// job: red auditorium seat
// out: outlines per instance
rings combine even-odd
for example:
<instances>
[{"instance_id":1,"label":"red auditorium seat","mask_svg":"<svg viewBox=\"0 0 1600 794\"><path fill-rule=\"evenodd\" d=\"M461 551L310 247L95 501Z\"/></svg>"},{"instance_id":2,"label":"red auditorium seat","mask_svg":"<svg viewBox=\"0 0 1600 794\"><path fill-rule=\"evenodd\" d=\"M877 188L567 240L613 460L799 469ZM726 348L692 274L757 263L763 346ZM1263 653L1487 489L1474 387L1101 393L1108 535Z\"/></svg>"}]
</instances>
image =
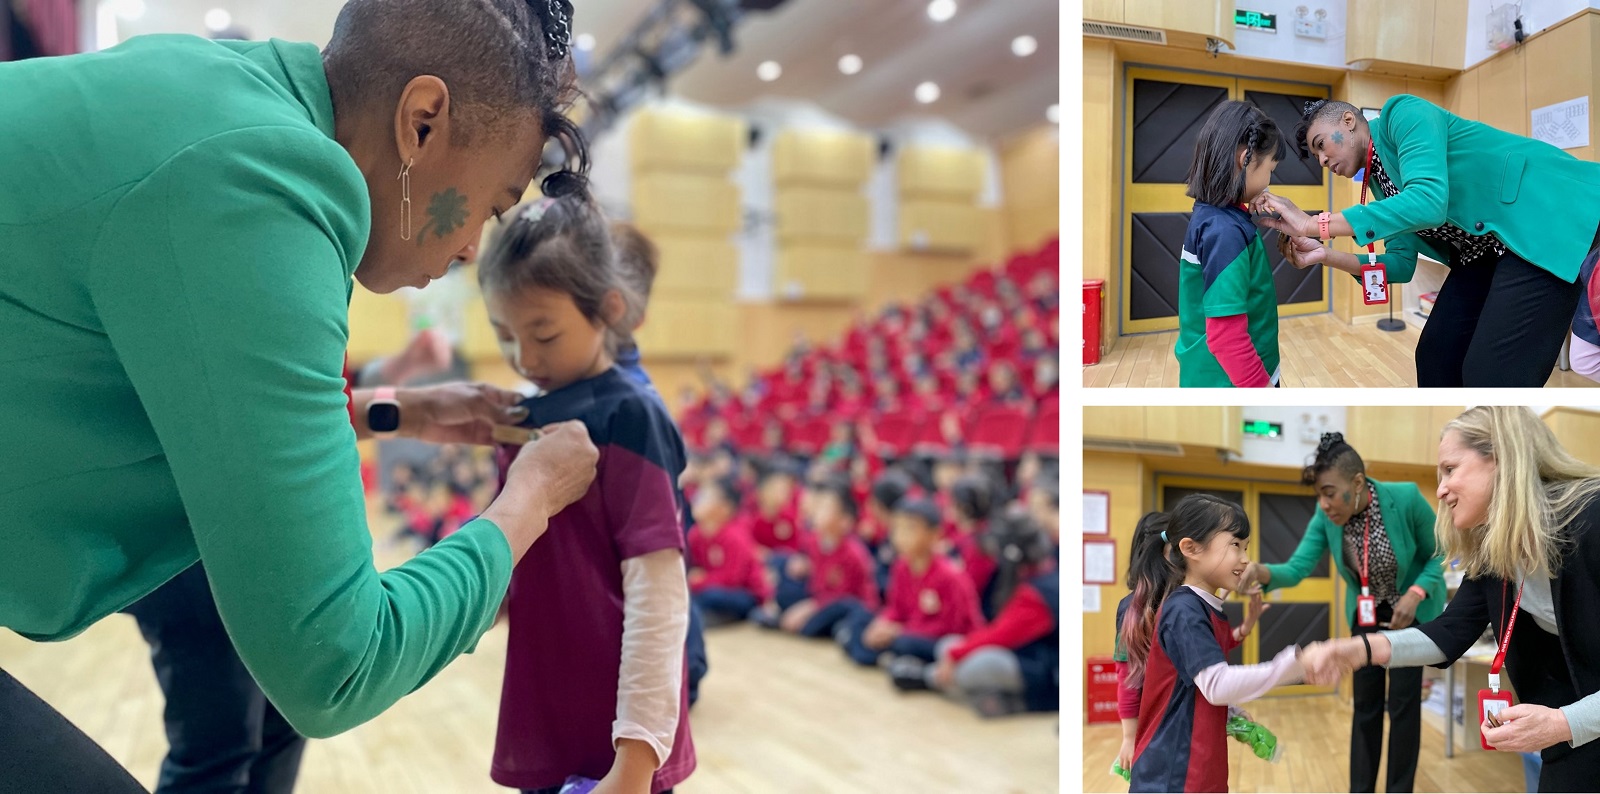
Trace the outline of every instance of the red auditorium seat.
<instances>
[{"instance_id":1,"label":"red auditorium seat","mask_svg":"<svg viewBox=\"0 0 1600 794\"><path fill-rule=\"evenodd\" d=\"M1009 460L1019 458L1023 450L1032 417L1027 409L1001 405L989 405L978 409L972 419L966 434L967 445L974 453L997 456Z\"/></svg>"},{"instance_id":2,"label":"red auditorium seat","mask_svg":"<svg viewBox=\"0 0 1600 794\"><path fill-rule=\"evenodd\" d=\"M1059 413L1059 396L1053 396L1042 402L1029 434L1027 449L1041 455L1059 457L1059 434L1060 430Z\"/></svg>"},{"instance_id":3,"label":"red auditorium seat","mask_svg":"<svg viewBox=\"0 0 1600 794\"><path fill-rule=\"evenodd\" d=\"M878 456L888 458L900 457L909 453L918 438L920 418L907 414L877 414L867 420L878 443Z\"/></svg>"},{"instance_id":4,"label":"red auditorium seat","mask_svg":"<svg viewBox=\"0 0 1600 794\"><path fill-rule=\"evenodd\" d=\"M762 449L764 422L760 417L752 416L739 416L729 420L729 427L730 437L735 447L742 451L754 451Z\"/></svg>"},{"instance_id":5,"label":"red auditorium seat","mask_svg":"<svg viewBox=\"0 0 1600 794\"><path fill-rule=\"evenodd\" d=\"M983 269L974 274L967 285L975 292L985 297L995 297L996 276L993 270Z\"/></svg>"},{"instance_id":6,"label":"red auditorium seat","mask_svg":"<svg viewBox=\"0 0 1600 794\"><path fill-rule=\"evenodd\" d=\"M795 453L805 456L813 456L821 452L831 439L833 423L829 417L821 416L795 418L789 422L785 432L788 447Z\"/></svg>"}]
</instances>

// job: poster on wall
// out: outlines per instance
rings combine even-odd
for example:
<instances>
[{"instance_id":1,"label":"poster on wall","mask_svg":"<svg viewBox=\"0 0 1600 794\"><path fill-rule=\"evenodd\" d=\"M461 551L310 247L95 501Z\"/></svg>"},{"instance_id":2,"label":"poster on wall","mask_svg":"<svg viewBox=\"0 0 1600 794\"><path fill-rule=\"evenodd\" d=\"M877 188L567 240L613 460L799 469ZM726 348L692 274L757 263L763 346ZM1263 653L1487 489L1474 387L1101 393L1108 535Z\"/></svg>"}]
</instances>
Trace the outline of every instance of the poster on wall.
<instances>
[{"instance_id":1,"label":"poster on wall","mask_svg":"<svg viewBox=\"0 0 1600 794\"><path fill-rule=\"evenodd\" d=\"M1563 149L1581 148L1589 145L1589 96L1583 96L1575 99L1534 109L1531 114L1531 137Z\"/></svg>"},{"instance_id":2,"label":"poster on wall","mask_svg":"<svg viewBox=\"0 0 1600 794\"><path fill-rule=\"evenodd\" d=\"M1109 534L1109 492L1101 491L1083 491L1083 521L1082 530L1083 534Z\"/></svg>"},{"instance_id":3,"label":"poster on wall","mask_svg":"<svg viewBox=\"0 0 1600 794\"><path fill-rule=\"evenodd\" d=\"M1083 543L1084 561L1084 584L1113 584L1117 583L1116 564L1116 545L1114 539L1085 539Z\"/></svg>"},{"instance_id":4,"label":"poster on wall","mask_svg":"<svg viewBox=\"0 0 1600 794\"><path fill-rule=\"evenodd\" d=\"M1099 586L1093 585L1083 585L1083 602L1082 613L1097 613L1101 611L1100 602L1100 590Z\"/></svg>"}]
</instances>

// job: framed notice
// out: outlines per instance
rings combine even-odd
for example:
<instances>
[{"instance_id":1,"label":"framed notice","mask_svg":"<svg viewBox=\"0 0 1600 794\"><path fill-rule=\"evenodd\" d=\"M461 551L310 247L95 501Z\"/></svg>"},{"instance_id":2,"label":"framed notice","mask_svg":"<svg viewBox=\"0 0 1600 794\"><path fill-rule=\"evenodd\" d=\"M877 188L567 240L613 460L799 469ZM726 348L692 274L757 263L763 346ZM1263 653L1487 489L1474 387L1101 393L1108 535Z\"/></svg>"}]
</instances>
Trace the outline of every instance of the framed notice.
<instances>
[{"instance_id":1,"label":"framed notice","mask_svg":"<svg viewBox=\"0 0 1600 794\"><path fill-rule=\"evenodd\" d=\"M1083 491L1083 516L1082 533L1086 535L1102 535L1109 534L1109 492L1103 491Z\"/></svg>"},{"instance_id":2,"label":"framed notice","mask_svg":"<svg viewBox=\"0 0 1600 794\"><path fill-rule=\"evenodd\" d=\"M1100 539L1087 539L1083 540L1084 566L1084 584L1089 585L1101 584L1112 585L1117 583L1116 546L1115 540L1110 538Z\"/></svg>"}]
</instances>

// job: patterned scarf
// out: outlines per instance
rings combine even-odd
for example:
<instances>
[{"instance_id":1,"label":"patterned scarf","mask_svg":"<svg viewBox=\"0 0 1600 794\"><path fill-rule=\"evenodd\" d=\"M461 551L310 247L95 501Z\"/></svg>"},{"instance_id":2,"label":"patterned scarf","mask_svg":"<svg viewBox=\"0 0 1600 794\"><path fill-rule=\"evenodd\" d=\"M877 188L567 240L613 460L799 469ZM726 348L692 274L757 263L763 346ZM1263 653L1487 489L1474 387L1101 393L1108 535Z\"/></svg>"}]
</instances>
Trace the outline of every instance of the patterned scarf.
<instances>
[{"instance_id":1,"label":"patterned scarf","mask_svg":"<svg viewBox=\"0 0 1600 794\"><path fill-rule=\"evenodd\" d=\"M1398 565L1389 536L1386 530L1374 485L1368 480L1369 503L1366 509L1352 516L1343 527L1344 562L1359 582L1363 540L1370 516L1371 535L1368 541L1368 567L1370 592L1380 602L1392 605L1397 602L1400 595L1397 591Z\"/></svg>"}]
</instances>

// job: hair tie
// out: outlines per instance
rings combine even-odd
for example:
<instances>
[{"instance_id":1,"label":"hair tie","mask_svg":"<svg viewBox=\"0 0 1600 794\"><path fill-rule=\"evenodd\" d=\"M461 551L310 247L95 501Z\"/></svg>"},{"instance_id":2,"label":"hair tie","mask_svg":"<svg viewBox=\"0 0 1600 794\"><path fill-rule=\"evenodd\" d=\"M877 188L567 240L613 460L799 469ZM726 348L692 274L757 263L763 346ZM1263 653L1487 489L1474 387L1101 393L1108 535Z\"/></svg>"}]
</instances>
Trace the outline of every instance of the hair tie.
<instances>
[{"instance_id":1,"label":"hair tie","mask_svg":"<svg viewBox=\"0 0 1600 794\"><path fill-rule=\"evenodd\" d=\"M1163 542L1168 542L1167 531L1164 530L1160 532L1160 536Z\"/></svg>"},{"instance_id":2,"label":"hair tie","mask_svg":"<svg viewBox=\"0 0 1600 794\"><path fill-rule=\"evenodd\" d=\"M547 211L549 207L553 205L555 199L547 198L541 198L531 203L520 215L521 219L530 223L537 223Z\"/></svg>"}]
</instances>

